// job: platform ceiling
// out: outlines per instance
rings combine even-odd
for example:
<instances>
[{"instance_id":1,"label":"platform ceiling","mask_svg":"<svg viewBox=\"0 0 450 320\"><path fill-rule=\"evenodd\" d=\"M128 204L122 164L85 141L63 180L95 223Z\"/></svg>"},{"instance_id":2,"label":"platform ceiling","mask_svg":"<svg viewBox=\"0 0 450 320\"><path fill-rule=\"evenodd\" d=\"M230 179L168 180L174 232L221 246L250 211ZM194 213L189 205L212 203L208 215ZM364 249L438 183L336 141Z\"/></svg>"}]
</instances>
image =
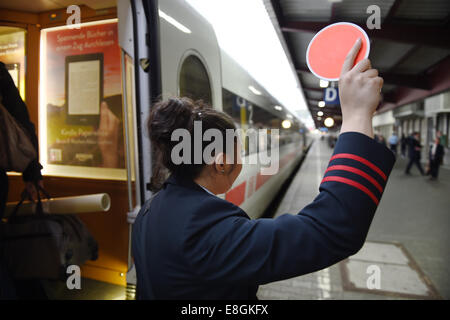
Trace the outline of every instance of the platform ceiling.
<instances>
[{"instance_id":1,"label":"platform ceiling","mask_svg":"<svg viewBox=\"0 0 450 320\"><path fill-rule=\"evenodd\" d=\"M450 74L450 1L445 0L291 0L264 0L269 13L282 34L288 52L294 65L316 127L323 127L323 120L328 116L334 117L338 125L341 119L340 108L331 106L318 107L318 102L323 98L323 89L319 87L319 79L309 72L306 63L306 53L307 47L314 34L329 24L343 21L356 23L368 33L371 43L370 59L374 68L377 68L384 79L383 100L379 107L379 112L394 108L418 98L433 94L446 88L448 80L443 71ZM376 5L380 8L381 29L368 30L366 20L371 15L365 12L370 5ZM325 112L321 120L317 119L317 111Z\"/></svg>"}]
</instances>

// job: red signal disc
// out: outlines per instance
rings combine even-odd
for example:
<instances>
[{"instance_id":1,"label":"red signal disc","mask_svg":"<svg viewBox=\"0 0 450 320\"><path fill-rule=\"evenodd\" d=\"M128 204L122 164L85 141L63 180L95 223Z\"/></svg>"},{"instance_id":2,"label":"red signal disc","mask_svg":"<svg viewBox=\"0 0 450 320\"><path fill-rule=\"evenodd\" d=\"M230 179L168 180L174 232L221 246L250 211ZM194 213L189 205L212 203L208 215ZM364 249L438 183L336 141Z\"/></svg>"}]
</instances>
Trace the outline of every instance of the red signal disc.
<instances>
[{"instance_id":1,"label":"red signal disc","mask_svg":"<svg viewBox=\"0 0 450 320\"><path fill-rule=\"evenodd\" d=\"M348 53L359 37L362 41L361 48L355 60L355 64L369 56L370 46L369 38L364 30L357 25L346 22L340 22L328 26L319 31L312 39L308 46L306 54L306 59L308 67L312 73L321 79L331 81L338 81L344 61Z\"/></svg>"}]
</instances>

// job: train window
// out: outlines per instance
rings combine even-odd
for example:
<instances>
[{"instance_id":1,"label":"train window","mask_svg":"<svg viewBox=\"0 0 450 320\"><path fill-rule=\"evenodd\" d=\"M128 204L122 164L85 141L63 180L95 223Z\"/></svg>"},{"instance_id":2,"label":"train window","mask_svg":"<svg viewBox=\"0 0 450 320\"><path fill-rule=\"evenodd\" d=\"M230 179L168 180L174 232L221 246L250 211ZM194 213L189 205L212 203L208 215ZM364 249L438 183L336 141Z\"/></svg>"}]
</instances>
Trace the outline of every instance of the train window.
<instances>
[{"instance_id":1,"label":"train window","mask_svg":"<svg viewBox=\"0 0 450 320\"><path fill-rule=\"evenodd\" d=\"M236 124L240 128L244 128L251 122L252 112L251 112L253 108L252 104L243 98L238 96L227 90L223 88L222 92L223 98L223 111L232 117Z\"/></svg>"},{"instance_id":2,"label":"train window","mask_svg":"<svg viewBox=\"0 0 450 320\"><path fill-rule=\"evenodd\" d=\"M279 146L293 142L296 137L299 128L297 123L294 123L290 129L282 129L281 122L285 119L257 105L253 104L225 89L223 89L223 111L227 113L232 117L239 128L267 129L269 134L271 129L279 129L283 135L279 141ZM250 154L252 150L259 152L271 148L270 134L267 140L261 139L257 141L248 138L244 144L245 155ZM257 146L250 146L250 143L257 143Z\"/></svg>"},{"instance_id":3,"label":"train window","mask_svg":"<svg viewBox=\"0 0 450 320\"><path fill-rule=\"evenodd\" d=\"M180 71L179 84L179 95L183 97L188 97L195 100L202 100L206 103L211 104L212 102L212 95L210 82L208 74L206 69L204 65L200 59L194 55L190 55L185 59L183 63Z\"/></svg>"},{"instance_id":4,"label":"train window","mask_svg":"<svg viewBox=\"0 0 450 320\"><path fill-rule=\"evenodd\" d=\"M223 111L232 117L237 127L245 130L252 127L253 119L252 121L253 113L253 104L241 97L236 95L229 91L225 89L222 90L223 102ZM256 146L249 145L255 141L246 136L243 142L242 150L243 152L243 156L248 155L252 152L258 150Z\"/></svg>"},{"instance_id":5,"label":"train window","mask_svg":"<svg viewBox=\"0 0 450 320\"><path fill-rule=\"evenodd\" d=\"M5 26L0 26L0 61L4 63L20 93L21 97L25 100L25 39L26 31L21 28Z\"/></svg>"},{"instance_id":6,"label":"train window","mask_svg":"<svg viewBox=\"0 0 450 320\"><path fill-rule=\"evenodd\" d=\"M256 106L254 106L253 111L253 121L254 127L262 129L263 128L268 128L266 129L275 128L280 128L280 119L276 116L270 112L260 107Z\"/></svg>"},{"instance_id":7,"label":"train window","mask_svg":"<svg viewBox=\"0 0 450 320\"><path fill-rule=\"evenodd\" d=\"M236 107L235 106L235 99L238 97L226 89L222 89L223 107L223 111L233 118L235 122L235 123L240 124L240 115Z\"/></svg>"}]
</instances>

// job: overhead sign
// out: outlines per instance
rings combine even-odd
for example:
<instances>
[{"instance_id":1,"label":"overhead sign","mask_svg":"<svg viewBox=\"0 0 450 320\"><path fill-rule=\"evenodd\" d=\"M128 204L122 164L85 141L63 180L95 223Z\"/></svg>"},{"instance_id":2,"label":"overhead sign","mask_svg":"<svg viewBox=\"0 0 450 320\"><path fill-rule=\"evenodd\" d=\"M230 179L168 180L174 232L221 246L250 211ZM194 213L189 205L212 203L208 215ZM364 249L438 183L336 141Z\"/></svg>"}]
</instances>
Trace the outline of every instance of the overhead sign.
<instances>
[{"instance_id":1,"label":"overhead sign","mask_svg":"<svg viewBox=\"0 0 450 320\"><path fill-rule=\"evenodd\" d=\"M324 97L323 99L327 105L338 105L340 104L339 97L338 88L330 87L329 87L324 90Z\"/></svg>"},{"instance_id":2,"label":"overhead sign","mask_svg":"<svg viewBox=\"0 0 450 320\"><path fill-rule=\"evenodd\" d=\"M344 61L348 53L358 39L361 38L362 42L361 48L355 60L355 64L369 56L370 46L369 38L364 30L357 25L346 22L339 22L328 26L319 31L312 39L308 46L306 54L306 59L308 67L314 75L321 79L329 81L338 81Z\"/></svg>"}]
</instances>

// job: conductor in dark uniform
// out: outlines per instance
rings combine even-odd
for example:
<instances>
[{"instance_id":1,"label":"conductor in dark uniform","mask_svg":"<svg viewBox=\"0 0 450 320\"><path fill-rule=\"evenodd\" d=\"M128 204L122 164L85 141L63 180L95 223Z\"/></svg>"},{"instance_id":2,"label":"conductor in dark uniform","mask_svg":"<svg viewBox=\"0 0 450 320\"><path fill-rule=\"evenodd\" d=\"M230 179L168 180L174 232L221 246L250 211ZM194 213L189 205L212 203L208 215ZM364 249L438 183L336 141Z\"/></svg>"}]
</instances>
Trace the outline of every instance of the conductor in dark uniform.
<instances>
[{"instance_id":1,"label":"conductor in dark uniform","mask_svg":"<svg viewBox=\"0 0 450 320\"><path fill-rule=\"evenodd\" d=\"M418 132L414 132L412 136L408 138L408 151L409 161L406 168L405 173L409 175L410 174L410 170L413 164L415 164L422 175L424 175L425 174L420 162L421 156L421 151L422 147L419 141L420 137Z\"/></svg>"},{"instance_id":2,"label":"conductor in dark uniform","mask_svg":"<svg viewBox=\"0 0 450 320\"><path fill-rule=\"evenodd\" d=\"M274 219L251 219L241 208L216 196L227 191L238 176L242 167L239 163L240 143L236 140L234 156L230 156L230 145L224 145L224 152L216 153L213 161L200 164L176 164L170 156L177 143L171 140L172 131L180 127L194 135L194 121L201 121L203 132L212 128L224 132L235 127L231 118L221 112L206 108L185 98L161 102L154 106L149 121L150 138L159 152L159 160L172 175L165 181L157 179L160 171L156 171L151 183L161 190L143 206L134 223L132 235L132 248L137 274L137 299L254 299L259 285L309 273L328 267L358 252L363 245L395 160L391 150L373 140L372 116L378 104L383 81L367 59L353 66L355 57L362 44L359 40L350 52L343 67L339 85L343 117L343 125L327 170L321 183L317 198L296 215L286 214Z\"/></svg>"},{"instance_id":3,"label":"conductor in dark uniform","mask_svg":"<svg viewBox=\"0 0 450 320\"><path fill-rule=\"evenodd\" d=\"M435 180L438 178L439 168L443 161L444 154L445 154L443 145L440 144L440 137L438 136L437 135L434 141L430 146L429 153L429 162L430 176L431 174L430 180Z\"/></svg>"}]
</instances>

